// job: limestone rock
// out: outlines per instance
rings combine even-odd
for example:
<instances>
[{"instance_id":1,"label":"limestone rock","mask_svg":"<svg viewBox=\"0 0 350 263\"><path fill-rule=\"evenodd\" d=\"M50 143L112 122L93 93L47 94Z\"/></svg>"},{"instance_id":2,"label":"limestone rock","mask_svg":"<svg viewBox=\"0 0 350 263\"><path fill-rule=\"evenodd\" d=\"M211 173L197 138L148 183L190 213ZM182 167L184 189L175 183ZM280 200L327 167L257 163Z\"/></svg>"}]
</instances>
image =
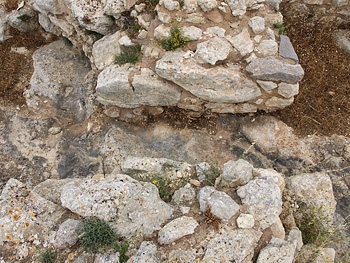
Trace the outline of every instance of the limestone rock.
<instances>
[{"instance_id":1,"label":"limestone rock","mask_svg":"<svg viewBox=\"0 0 350 263\"><path fill-rule=\"evenodd\" d=\"M336 252L334 249L335 248L321 248L319 252L320 253L317 253L315 260L312 262L317 263L333 263L335 262L335 258Z\"/></svg>"},{"instance_id":2,"label":"limestone rock","mask_svg":"<svg viewBox=\"0 0 350 263\"><path fill-rule=\"evenodd\" d=\"M279 54L281 57L288 58L294 60L297 64L299 61L298 57L297 55L289 38L289 37L282 35L280 35L280 39Z\"/></svg>"},{"instance_id":3,"label":"limestone rock","mask_svg":"<svg viewBox=\"0 0 350 263\"><path fill-rule=\"evenodd\" d=\"M302 248L303 244L302 237L302 232L296 227L295 227L291 229L288 235L287 240L289 242L295 242L297 251L298 251Z\"/></svg>"},{"instance_id":4,"label":"limestone rock","mask_svg":"<svg viewBox=\"0 0 350 263\"><path fill-rule=\"evenodd\" d=\"M267 57L263 58L259 58L251 62L246 68L247 71L252 77L263 80L277 81L292 82L296 82L301 81L304 75L304 71L299 64L293 65L286 62L278 59L274 57Z\"/></svg>"},{"instance_id":5,"label":"limestone rock","mask_svg":"<svg viewBox=\"0 0 350 263\"><path fill-rule=\"evenodd\" d=\"M248 212L254 216L254 219L260 223L260 229L265 229L270 226L277 221L282 210L282 199L281 192L277 184L277 181L270 177L265 177L261 178L257 178L252 180L245 185L239 188L237 192L241 199L243 204L247 205L248 209Z\"/></svg>"},{"instance_id":6,"label":"limestone rock","mask_svg":"<svg viewBox=\"0 0 350 263\"><path fill-rule=\"evenodd\" d=\"M25 5L24 7L18 10L14 10L9 14L8 14L6 19L8 24L12 27L17 29L20 31L25 32L29 32L35 30L38 26L36 15L35 11L28 5Z\"/></svg>"},{"instance_id":7,"label":"limestone rock","mask_svg":"<svg viewBox=\"0 0 350 263\"><path fill-rule=\"evenodd\" d=\"M240 214L236 221L237 223L238 228L245 229L253 228L254 226L255 221L253 216L250 214L242 214L244 213Z\"/></svg>"},{"instance_id":8,"label":"limestone rock","mask_svg":"<svg viewBox=\"0 0 350 263\"><path fill-rule=\"evenodd\" d=\"M350 54L350 34L349 30L338 30L334 32L334 38L337 45L344 50L349 54Z\"/></svg>"},{"instance_id":9,"label":"limestone rock","mask_svg":"<svg viewBox=\"0 0 350 263\"><path fill-rule=\"evenodd\" d=\"M254 176L257 177L269 177L273 178L276 182L282 193L284 191L285 187L285 181L283 175L272 169L255 168L253 171Z\"/></svg>"},{"instance_id":10,"label":"limestone rock","mask_svg":"<svg viewBox=\"0 0 350 263\"><path fill-rule=\"evenodd\" d=\"M217 35L218 37L222 37L222 39L225 35L226 30L223 28L216 26L214 27L208 27L205 32L205 34L213 35Z\"/></svg>"},{"instance_id":11,"label":"limestone rock","mask_svg":"<svg viewBox=\"0 0 350 263\"><path fill-rule=\"evenodd\" d=\"M161 244L170 244L175 241L187 235L193 234L196 227L199 225L197 221L191 217L183 216L174 220L173 220L164 226L158 233L158 242Z\"/></svg>"},{"instance_id":12,"label":"limestone rock","mask_svg":"<svg viewBox=\"0 0 350 263\"><path fill-rule=\"evenodd\" d=\"M34 0L32 5L34 9L40 12L41 13L46 15L50 13L55 15L59 15L63 13L65 9L65 8L62 2L61 1L51 0Z\"/></svg>"},{"instance_id":13,"label":"limestone rock","mask_svg":"<svg viewBox=\"0 0 350 263\"><path fill-rule=\"evenodd\" d=\"M267 100L266 99L265 105L266 105L268 109L282 109L290 105L294 102L294 97L289 98L287 99L276 97L272 97Z\"/></svg>"},{"instance_id":14,"label":"limestone rock","mask_svg":"<svg viewBox=\"0 0 350 263\"><path fill-rule=\"evenodd\" d=\"M211 102L222 102L235 103L247 101L259 97L262 93L255 83L243 76L238 67L233 65L226 67L217 66L217 67L209 69L203 67L197 64L194 58L186 59L184 58L185 52L179 51L173 52L166 52L162 59L158 60L156 64L156 71L158 75L168 80L172 81L193 94L198 97Z\"/></svg>"},{"instance_id":15,"label":"limestone rock","mask_svg":"<svg viewBox=\"0 0 350 263\"><path fill-rule=\"evenodd\" d=\"M221 60L225 60L229 54L231 49L231 45L224 39L218 37L214 37L204 42L199 43L197 46L196 53L195 51L195 56L197 60L200 64L208 63L214 66L216 62Z\"/></svg>"},{"instance_id":16,"label":"limestone rock","mask_svg":"<svg viewBox=\"0 0 350 263\"><path fill-rule=\"evenodd\" d=\"M299 85L298 83L294 84L292 84L281 82L282 83L278 84L278 94L279 94L285 98L290 98L298 94L299 92Z\"/></svg>"},{"instance_id":17,"label":"limestone rock","mask_svg":"<svg viewBox=\"0 0 350 263\"><path fill-rule=\"evenodd\" d=\"M180 5L178 1L172 0L164 0L163 3L164 7L168 10L171 11L175 10L179 10L180 9Z\"/></svg>"},{"instance_id":18,"label":"limestone rock","mask_svg":"<svg viewBox=\"0 0 350 263\"><path fill-rule=\"evenodd\" d=\"M217 1L215 0L198 0L198 4L204 12L208 12L217 7Z\"/></svg>"},{"instance_id":19,"label":"limestone rock","mask_svg":"<svg viewBox=\"0 0 350 263\"><path fill-rule=\"evenodd\" d=\"M271 81L267 81L257 80L257 82L259 85L261 87L266 91L268 92L276 88L277 88L277 84Z\"/></svg>"},{"instance_id":20,"label":"limestone rock","mask_svg":"<svg viewBox=\"0 0 350 263\"><path fill-rule=\"evenodd\" d=\"M262 234L262 232L251 229L236 229L220 234L216 234L208 243L206 252L203 259L203 262L211 262L215 263L230 262L251 262L254 253L254 249L256 245Z\"/></svg>"},{"instance_id":21,"label":"limestone rock","mask_svg":"<svg viewBox=\"0 0 350 263\"><path fill-rule=\"evenodd\" d=\"M170 27L163 24L162 24L158 26L154 29L154 38L156 39L169 38L171 34L171 29Z\"/></svg>"},{"instance_id":22,"label":"limestone rock","mask_svg":"<svg viewBox=\"0 0 350 263\"><path fill-rule=\"evenodd\" d=\"M276 238L273 237L269 244L267 246L260 250L259 257L258 255L257 263L273 263L277 262L286 263L293 263L294 261L294 257L296 249L295 243L291 243L286 241L282 239Z\"/></svg>"},{"instance_id":23,"label":"limestone rock","mask_svg":"<svg viewBox=\"0 0 350 263\"><path fill-rule=\"evenodd\" d=\"M117 32L111 35L106 36L95 42L92 49L92 55L93 61L97 69L101 70L115 62L115 57L120 54L121 51L119 42L118 42L120 38L120 33L118 30Z\"/></svg>"},{"instance_id":24,"label":"limestone rock","mask_svg":"<svg viewBox=\"0 0 350 263\"><path fill-rule=\"evenodd\" d=\"M183 28L182 26L183 35L186 39L190 41L194 41L200 39L202 35L203 32L202 31L200 28L193 26L184 26Z\"/></svg>"},{"instance_id":25,"label":"limestone rock","mask_svg":"<svg viewBox=\"0 0 350 263\"><path fill-rule=\"evenodd\" d=\"M188 201L192 201L195 197L196 196L195 192L193 188L190 184L187 184L183 187L182 187L175 191L172 197L172 201L176 203L177 204L183 203Z\"/></svg>"},{"instance_id":26,"label":"limestone rock","mask_svg":"<svg viewBox=\"0 0 350 263\"><path fill-rule=\"evenodd\" d=\"M245 56L252 52L254 49L254 44L250 37L250 35L247 28L244 28L240 34L230 37L227 37L228 41L232 44L232 46L238 50L241 56Z\"/></svg>"},{"instance_id":27,"label":"limestone rock","mask_svg":"<svg viewBox=\"0 0 350 263\"><path fill-rule=\"evenodd\" d=\"M61 30L58 26L54 25L49 18L41 13L39 13L38 16L38 21L42 28L47 32L51 33L55 35L60 35L62 31Z\"/></svg>"},{"instance_id":28,"label":"limestone rock","mask_svg":"<svg viewBox=\"0 0 350 263\"><path fill-rule=\"evenodd\" d=\"M330 178L327 174L323 173L317 173L309 174L305 173L307 174L303 174L290 177L287 181L287 188L290 189L295 196L297 202L302 202L306 204L313 209L315 205L315 208L319 214L320 213L328 217L332 222L333 216L335 211L336 203L333 193L332 183Z\"/></svg>"},{"instance_id":29,"label":"limestone rock","mask_svg":"<svg viewBox=\"0 0 350 263\"><path fill-rule=\"evenodd\" d=\"M162 262L157 254L157 246L151 241L143 241L140 247L136 253L136 254L131 257L130 258L127 262L128 263L145 263L143 262L152 263L158 263Z\"/></svg>"},{"instance_id":30,"label":"limestone rock","mask_svg":"<svg viewBox=\"0 0 350 263\"><path fill-rule=\"evenodd\" d=\"M262 55L263 56L272 56L276 54L278 50L278 45L274 40L270 39L268 40L264 40L258 45L257 50L258 54Z\"/></svg>"},{"instance_id":31,"label":"limestone rock","mask_svg":"<svg viewBox=\"0 0 350 263\"><path fill-rule=\"evenodd\" d=\"M205 104L205 107L209 109L213 112L218 113L224 113L222 114L229 113L233 114L242 113L246 113L257 112L258 108L256 105L249 103L244 103L235 105L231 104L223 103L209 103Z\"/></svg>"},{"instance_id":32,"label":"limestone rock","mask_svg":"<svg viewBox=\"0 0 350 263\"><path fill-rule=\"evenodd\" d=\"M199 181L202 182L206 180L206 174L207 170L209 170L211 166L210 165L210 164L206 162L201 162L203 163L196 164L196 167L195 165L197 176Z\"/></svg>"},{"instance_id":33,"label":"limestone rock","mask_svg":"<svg viewBox=\"0 0 350 263\"><path fill-rule=\"evenodd\" d=\"M95 255L93 263L108 263L112 262L117 263L121 262L119 260L120 253L118 252L114 253L112 252L109 252L101 254L100 253Z\"/></svg>"},{"instance_id":34,"label":"limestone rock","mask_svg":"<svg viewBox=\"0 0 350 263\"><path fill-rule=\"evenodd\" d=\"M66 118L73 119L76 121L81 122L90 116L92 109L92 97L91 99L93 80L89 78L90 66L88 60L82 57L80 51L72 47L67 46L63 41L57 41L39 49L33 54L34 66L34 72L30 80L31 88L26 92L27 104L34 108L38 108L38 102L41 98L48 99L56 106L56 110L58 114Z\"/></svg>"},{"instance_id":35,"label":"limestone rock","mask_svg":"<svg viewBox=\"0 0 350 263\"><path fill-rule=\"evenodd\" d=\"M251 18L250 17L248 24L251 28L252 30L255 34L259 34L265 31L265 19L259 16L255 16Z\"/></svg>"},{"instance_id":36,"label":"limestone rock","mask_svg":"<svg viewBox=\"0 0 350 263\"><path fill-rule=\"evenodd\" d=\"M160 199L157 187L150 183L141 183L126 175L116 174L112 175L100 181L96 182L95 180L89 179L81 183L73 183L66 184L62 190L61 197L61 201L63 206L84 217L92 216L96 216L107 221L114 221L116 224L116 230L122 236L130 236L136 233L147 236L156 230L161 229L160 225L172 216L173 209Z\"/></svg>"},{"instance_id":37,"label":"limestone rock","mask_svg":"<svg viewBox=\"0 0 350 263\"><path fill-rule=\"evenodd\" d=\"M233 0L225 0L225 2L230 8L233 16L240 16L244 14L245 14L247 7L245 1L246 0L237 0L239 1Z\"/></svg>"},{"instance_id":38,"label":"limestone rock","mask_svg":"<svg viewBox=\"0 0 350 263\"><path fill-rule=\"evenodd\" d=\"M78 235L82 225L81 221L71 219L67 219L66 221L61 224L57 232L55 239L53 243L54 247L55 247L59 249L68 248L66 247L73 246L78 240Z\"/></svg>"},{"instance_id":39,"label":"limestone rock","mask_svg":"<svg viewBox=\"0 0 350 263\"><path fill-rule=\"evenodd\" d=\"M207 186L201 189L198 194L198 198L200 206L200 211L204 213L209 205L212 213L216 216L223 219L229 219L237 213L239 209L239 205L228 195L224 192L218 191L213 187Z\"/></svg>"},{"instance_id":40,"label":"limestone rock","mask_svg":"<svg viewBox=\"0 0 350 263\"><path fill-rule=\"evenodd\" d=\"M248 162L242 159L240 159L236 161L231 160L224 164L222 177L223 181L222 183L231 185L235 186L239 186L244 185L250 181L253 177L253 165L252 165Z\"/></svg>"},{"instance_id":41,"label":"limestone rock","mask_svg":"<svg viewBox=\"0 0 350 263\"><path fill-rule=\"evenodd\" d=\"M284 227L281 220L278 217L278 220L270 226L271 232L272 232L272 236L276 238L283 239L284 241L286 235Z\"/></svg>"}]
</instances>

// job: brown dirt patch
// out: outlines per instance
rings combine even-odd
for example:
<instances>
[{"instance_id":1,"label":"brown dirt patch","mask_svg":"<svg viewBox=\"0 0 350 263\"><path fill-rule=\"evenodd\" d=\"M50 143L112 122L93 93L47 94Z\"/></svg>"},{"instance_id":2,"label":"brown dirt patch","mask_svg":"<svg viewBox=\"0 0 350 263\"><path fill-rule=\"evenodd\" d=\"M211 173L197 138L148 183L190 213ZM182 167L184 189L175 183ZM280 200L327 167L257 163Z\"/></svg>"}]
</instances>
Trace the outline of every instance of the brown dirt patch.
<instances>
[{"instance_id":1,"label":"brown dirt patch","mask_svg":"<svg viewBox=\"0 0 350 263\"><path fill-rule=\"evenodd\" d=\"M335 25L335 21L334 17L322 14L313 6L309 6L309 11L303 12L297 10L295 5L291 4L286 4L282 9L287 32L299 57L300 63L305 71L305 75L300 84L300 93L296 98L294 103L289 107L273 114L288 125L294 128L298 135L303 136L313 134L330 136L334 134L350 136L350 55L338 47L335 43L333 36L333 31L345 25Z\"/></svg>"},{"instance_id":2,"label":"brown dirt patch","mask_svg":"<svg viewBox=\"0 0 350 263\"><path fill-rule=\"evenodd\" d=\"M0 78L0 103L3 105L20 105L25 104L25 100L23 96L23 92L27 86L28 87L33 70L32 53L39 47L47 43L47 41L43 37L40 30L28 33L18 31L18 30L11 28L9 33L13 37L0 44L0 59L1 63ZM11 51L11 48L15 48L24 47L28 50L28 53L22 54Z\"/></svg>"}]
</instances>

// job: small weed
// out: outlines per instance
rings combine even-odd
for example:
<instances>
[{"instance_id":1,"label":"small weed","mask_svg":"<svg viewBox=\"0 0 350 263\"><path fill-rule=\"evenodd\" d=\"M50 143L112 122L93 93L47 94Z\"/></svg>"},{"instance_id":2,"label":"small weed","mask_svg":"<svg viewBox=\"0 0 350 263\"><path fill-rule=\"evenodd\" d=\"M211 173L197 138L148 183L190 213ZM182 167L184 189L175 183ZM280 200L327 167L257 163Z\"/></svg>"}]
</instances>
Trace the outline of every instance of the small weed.
<instances>
[{"instance_id":1,"label":"small weed","mask_svg":"<svg viewBox=\"0 0 350 263\"><path fill-rule=\"evenodd\" d=\"M100 248L107 247L111 247L117 239L117 235L113 230L108 223L101 219L96 217L91 217L84 220L82 229L80 235L79 243L83 246L83 249L89 253L97 253Z\"/></svg>"},{"instance_id":2,"label":"small weed","mask_svg":"<svg viewBox=\"0 0 350 263\"><path fill-rule=\"evenodd\" d=\"M47 250L43 252L42 252L39 257L38 260L42 263L51 263L55 262L56 258L56 254L55 253L48 250Z\"/></svg>"},{"instance_id":3,"label":"small weed","mask_svg":"<svg viewBox=\"0 0 350 263\"><path fill-rule=\"evenodd\" d=\"M208 228L211 224L213 226L215 231L219 231L221 222L222 222L221 218L218 217L212 213L211 208L208 204L206 211L204 215L205 222L206 222Z\"/></svg>"},{"instance_id":4,"label":"small weed","mask_svg":"<svg viewBox=\"0 0 350 263\"><path fill-rule=\"evenodd\" d=\"M122 52L118 55L116 56L115 61L116 64L120 65L128 63L134 64L138 62L141 52L141 47L138 43L137 45L125 47L122 47Z\"/></svg>"},{"instance_id":5,"label":"small weed","mask_svg":"<svg viewBox=\"0 0 350 263\"><path fill-rule=\"evenodd\" d=\"M117 242L116 241L113 245L113 247L118 253L119 251L119 261L120 263L124 263L128 261L129 257L125 255L128 250L129 246L129 245L128 241L126 241L121 244L121 245Z\"/></svg>"},{"instance_id":6,"label":"small weed","mask_svg":"<svg viewBox=\"0 0 350 263\"><path fill-rule=\"evenodd\" d=\"M180 7L183 7L185 3L184 0L179 0Z\"/></svg>"},{"instance_id":7,"label":"small weed","mask_svg":"<svg viewBox=\"0 0 350 263\"><path fill-rule=\"evenodd\" d=\"M214 186L215 184L216 178L218 178L219 177L221 173L221 169L216 166L212 165L210 165L210 168L204 171L205 179L205 184L208 186Z\"/></svg>"},{"instance_id":8,"label":"small weed","mask_svg":"<svg viewBox=\"0 0 350 263\"><path fill-rule=\"evenodd\" d=\"M177 49L177 48L181 48L185 47L188 41L183 35L182 31L181 30L177 25L174 25L171 27L170 36L169 38L161 39L158 42L159 44L164 50L169 51L173 51Z\"/></svg>"},{"instance_id":9,"label":"small weed","mask_svg":"<svg viewBox=\"0 0 350 263\"><path fill-rule=\"evenodd\" d=\"M278 29L278 31L279 35L286 35L286 27L285 25L280 23L276 23L275 25L274 23L274 27Z\"/></svg>"},{"instance_id":10,"label":"small weed","mask_svg":"<svg viewBox=\"0 0 350 263\"><path fill-rule=\"evenodd\" d=\"M157 174L151 178L152 185L153 183L156 187L157 186L160 198L164 201L167 202L171 201L172 195L173 194L175 190L171 188L171 180L168 178L164 176Z\"/></svg>"}]
</instances>

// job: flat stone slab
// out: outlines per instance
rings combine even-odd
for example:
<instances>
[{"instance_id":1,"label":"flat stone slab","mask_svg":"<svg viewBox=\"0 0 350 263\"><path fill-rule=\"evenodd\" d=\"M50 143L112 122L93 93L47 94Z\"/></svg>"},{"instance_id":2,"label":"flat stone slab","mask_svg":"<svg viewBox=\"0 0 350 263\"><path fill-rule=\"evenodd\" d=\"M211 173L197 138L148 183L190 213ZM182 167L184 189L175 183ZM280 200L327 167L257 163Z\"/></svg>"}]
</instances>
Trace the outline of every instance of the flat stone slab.
<instances>
[{"instance_id":1,"label":"flat stone slab","mask_svg":"<svg viewBox=\"0 0 350 263\"><path fill-rule=\"evenodd\" d=\"M291 59L297 63L299 63L299 61L298 57L290 40L289 37L282 35L280 35L280 39L279 54L282 57Z\"/></svg>"}]
</instances>

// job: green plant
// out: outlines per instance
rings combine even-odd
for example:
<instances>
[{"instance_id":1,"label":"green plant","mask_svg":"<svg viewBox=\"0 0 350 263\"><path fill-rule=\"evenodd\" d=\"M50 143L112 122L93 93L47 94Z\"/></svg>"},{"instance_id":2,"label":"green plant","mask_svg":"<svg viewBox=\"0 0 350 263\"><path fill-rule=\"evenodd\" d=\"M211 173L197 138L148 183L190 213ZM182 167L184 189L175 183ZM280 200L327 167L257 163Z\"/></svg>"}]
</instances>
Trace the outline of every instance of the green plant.
<instances>
[{"instance_id":1,"label":"green plant","mask_svg":"<svg viewBox=\"0 0 350 263\"><path fill-rule=\"evenodd\" d=\"M122 51L119 55L116 56L115 61L116 64L120 65L128 63L134 64L138 62L141 52L141 47L139 44L135 44L137 45L124 47L123 46Z\"/></svg>"},{"instance_id":2,"label":"green plant","mask_svg":"<svg viewBox=\"0 0 350 263\"><path fill-rule=\"evenodd\" d=\"M173 194L175 190L171 188L171 180L165 176L159 175L161 174L156 174L151 177L151 182L156 186L157 186L160 198L164 201L166 202L171 201L172 194Z\"/></svg>"},{"instance_id":3,"label":"green plant","mask_svg":"<svg viewBox=\"0 0 350 263\"><path fill-rule=\"evenodd\" d=\"M214 186L215 184L216 178L218 178L219 177L221 173L221 169L218 167L211 164L209 168L210 169L208 169L204 171L205 179L205 184L208 186Z\"/></svg>"},{"instance_id":4,"label":"green plant","mask_svg":"<svg viewBox=\"0 0 350 263\"><path fill-rule=\"evenodd\" d=\"M84 220L82 228L79 237L79 242L83 247L83 249L89 253L97 253L99 249L105 247L109 247L113 245L117 238L116 234L113 230L108 223L101 219L96 217L89 217Z\"/></svg>"},{"instance_id":5,"label":"green plant","mask_svg":"<svg viewBox=\"0 0 350 263\"><path fill-rule=\"evenodd\" d=\"M119 263L124 263L128 261L129 257L125 255L128 250L129 246L129 245L128 241L124 241L121 245L117 242L114 242L113 246L116 251L119 252Z\"/></svg>"},{"instance_id":6,"label":"green plant","mask_svg":"<svg viewBox=\"0 0 350 263\"><path fill-rule=\"evenodd\" d=\"M179 0L180 7L183 7L185 3L184 0Z\"/></svg>"},{"instance_id":7,"label":"green plant","mask_svg":"<svg viewBox=\"0 0 350 263\"><path fill-rule=\"evenodd\" d=\"M185 47L188 41L183 35L182 31L181 30L177 25L173 25L170 30L170 37L158 40L159 45L165 50L168 51L173 51L177 49L177 48L181 48Z\"/></svg>"},{"instance_id":8,"label":"green plant","mask_svg":"<svg viewBox=\"0 0 350 263\"><path fill-rule=\"evenodd\" d=\"M278 30L279 35L285 35L286 26L282 23L278 23L274 24L274 27L278 29L279 31Z\"/></svg>"},{"instance_id":9,"label":"green plant","mask_svg":"<svg viewBox=\"0 0 350 263\"><path fill-rule=\"evenodd\" d=\"M51 263L55 262L56 258L56 254L55 253L48 250L45 250L45 251L41 253L38 259L40 262L45 263Z\"/></svg>"}]
</instances>

